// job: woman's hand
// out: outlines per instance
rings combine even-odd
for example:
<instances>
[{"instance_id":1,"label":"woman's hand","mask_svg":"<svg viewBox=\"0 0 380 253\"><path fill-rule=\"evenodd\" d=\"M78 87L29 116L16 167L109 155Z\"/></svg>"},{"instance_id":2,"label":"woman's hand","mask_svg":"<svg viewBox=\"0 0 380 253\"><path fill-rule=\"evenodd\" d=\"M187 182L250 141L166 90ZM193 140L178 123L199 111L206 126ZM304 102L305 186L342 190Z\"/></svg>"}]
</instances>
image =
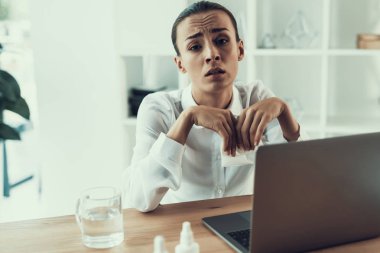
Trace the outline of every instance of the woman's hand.
<instances>
[{"instance_id":1,"label":"woman's hand","mask_svg":"<svg viewBox=\"0 0 380 253\"><path fill-rule=\"evenodd\" d=\"M237 142L238 148L246 150L253 150L259 143L261 139L265 129L269 123L274 119L279 117L286 110L287 106L283 101L278 98L269 98L260 101L243 110L239 116L237 122L236 128L237 134Z\"/></svg>"},{"instance_id":2,"label":"woman's hand","mask_svg":"<svg viewBox=\"0 0 380 253\"><path fill-rule=\"evenodd\" d=\"M223 141L223 150L229 155L235 156L236 152L236 142L237 138L236 131L236 121L230 110L221 109L205 106L199 105L201 106L195 106L191 108L192 121L194 125L202 126L206 128L214 131L218 133L222 137Z\"/></svg>"},{"instance_id":3,"label":"woman's hand","mask_svg":"<svg viewBox=\"0 0 380 253\"><path fill-rule=\"evenodd\" d=\"M266 127L273 119L277 118L280 124L284 137L289 141L297 140L299 136L299 127L298 123L292 115L287 104L280 99L274 97L260 101L243 110L237 121L229 110L215 108L201 105L192 107L182 112L177 120L169 131L167 136L180 143L185 144L187 138L193 124L212 130L219 134L223 140L223 150L228 155L236 156L236 148L247 150L254 150L259 143Z\"/></svg>"}]
</instances>

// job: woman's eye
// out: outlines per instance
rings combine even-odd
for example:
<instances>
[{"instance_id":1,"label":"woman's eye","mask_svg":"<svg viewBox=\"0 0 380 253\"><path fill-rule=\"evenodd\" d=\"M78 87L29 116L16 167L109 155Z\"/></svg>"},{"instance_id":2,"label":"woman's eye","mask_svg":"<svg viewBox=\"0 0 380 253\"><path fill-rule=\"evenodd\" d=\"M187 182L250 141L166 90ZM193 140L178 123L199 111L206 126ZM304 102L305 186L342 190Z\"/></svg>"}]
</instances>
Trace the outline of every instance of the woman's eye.
<instances>
[{"instance_id":1,"label":"woman's eye","mask_svg":"<svg viewBox=\"0 0 380 253\"><path fill-rule=\"evenodd\" d=\"M217 39L216 42L217 45L223 45L227 43L228 43L228 39L222 38L221 39Z\"/></svg>"},{"instance_id":2,"label":"woman's eye","mask_svg":"<svg viewBox=\"0 0 380 253\"><path fill-rule=\"evenodd\" d=\"M195 51L200 49L202 47L200 45L196 44L197 45L193 45L188 49L191 51Z\"/></svg>"}]
</instances>

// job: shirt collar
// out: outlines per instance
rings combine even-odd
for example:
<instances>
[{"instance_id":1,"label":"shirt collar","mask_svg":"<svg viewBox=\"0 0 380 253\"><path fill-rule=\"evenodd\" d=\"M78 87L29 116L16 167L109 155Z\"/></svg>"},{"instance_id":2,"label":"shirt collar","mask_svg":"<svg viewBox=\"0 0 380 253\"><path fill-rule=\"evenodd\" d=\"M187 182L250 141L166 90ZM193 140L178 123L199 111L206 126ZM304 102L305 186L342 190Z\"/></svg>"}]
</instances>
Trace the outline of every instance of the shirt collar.
<instances>
[{"instance_id":1,"label":"shirt collar","mask_svg":"<svg viewBox=\"0 0 380 253\"><path fill-rule=\"evenodd\" d=\"M233 93L232 100L228 108L232 113L234 116L238 116L241 112L243 110L242 103L239 91L233 84ZM183 110L185 110L190 107L192 106L196 106L197 105L195 101L192 96L191 89L192 91L192 84L190 84L183 90L182 95L181 102Z\"/></svg>"}]
</instances>

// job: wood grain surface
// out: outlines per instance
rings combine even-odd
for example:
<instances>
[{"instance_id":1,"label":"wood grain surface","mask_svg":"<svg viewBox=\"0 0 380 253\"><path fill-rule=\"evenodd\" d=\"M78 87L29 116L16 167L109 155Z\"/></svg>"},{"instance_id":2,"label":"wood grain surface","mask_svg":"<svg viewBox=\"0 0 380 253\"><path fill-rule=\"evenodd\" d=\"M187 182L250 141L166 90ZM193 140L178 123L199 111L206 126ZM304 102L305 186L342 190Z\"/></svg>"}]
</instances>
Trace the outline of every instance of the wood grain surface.
<instances>
[{"instance_id":1,"label":"wood grain surface","mask_svg":"<svg viewBox=\"0 0 380 253\"><path fill-rule=\"evenodd\" d=\"M5 223L0 223L0 252L9 253L36 252L40 253L47 252L52 253L75 252L106 252L145 253L153 252L153 238L157 235L164 235L166 242L166 247L169 253L174 252L175 247L179 241L179 234L181 230L182 222L190 220L195 238L200 246L201 252L206 253L234 252L227 244L202 225L200 218L221 214L247 210L251 208L253 197L251 196L236 197L172 204L158 207L155 211L148 213L142 213L133 209L125 209L123 212L124 221L125 239L123 243L110 249L101 250L91 249L86 247L82 244L80 231L73 215L24 221ZM317 252L329 253L380 252L380 238L323 250Z\"/></svg>"}]
</instances>

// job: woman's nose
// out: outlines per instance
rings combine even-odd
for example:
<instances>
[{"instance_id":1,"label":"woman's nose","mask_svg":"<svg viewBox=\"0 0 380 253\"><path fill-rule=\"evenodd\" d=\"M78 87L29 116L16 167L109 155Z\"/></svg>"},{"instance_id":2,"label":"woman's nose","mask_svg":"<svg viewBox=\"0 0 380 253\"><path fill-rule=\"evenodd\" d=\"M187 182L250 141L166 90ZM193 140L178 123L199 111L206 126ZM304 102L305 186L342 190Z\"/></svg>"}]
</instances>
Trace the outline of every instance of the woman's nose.
<instances>
[{"instance_id":1,"label":"woman's nose","mask_svg":"<svg viewBox=\"0 0 380 253\"><path fill-rule=\"evenodd\" d=\"M205 51L206 51L206 55L205 60L207 64L208 64L214 61L220 61L221 58L219 52L215 47L211 45L212 46L208 46Z\"/></svg>"}]
</instances>

